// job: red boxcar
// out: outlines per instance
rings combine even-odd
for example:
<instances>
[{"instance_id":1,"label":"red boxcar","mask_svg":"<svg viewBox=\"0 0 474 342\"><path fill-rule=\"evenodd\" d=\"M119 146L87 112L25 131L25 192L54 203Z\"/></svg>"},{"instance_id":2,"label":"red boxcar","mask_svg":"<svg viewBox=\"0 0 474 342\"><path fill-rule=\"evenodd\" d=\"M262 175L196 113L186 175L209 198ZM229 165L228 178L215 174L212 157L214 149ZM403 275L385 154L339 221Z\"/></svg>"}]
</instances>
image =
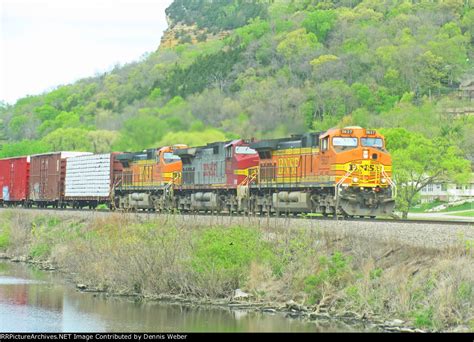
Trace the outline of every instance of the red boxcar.
<instances>
[{"instance_id":1,"label":"red boxcar","mask_svg":"<svg viewBox=\"0 0 474 342\"><path fill-rule=\"evenodd\" d=\"M29 185L29 199L36 205L42 207L49 205L58 206L63 205L64 193L64 184L67 158L76 156L92 154L91 153L77 152L51 152L53 153L48 153L31 156L31 161Z\"/></svg>"},{"instance_id":2,"label":"red boxcar","mask_svg":"<svg viewBox=\"0 0 474 342\"><path fill-rule=\"evenodd\" d=\"M29 191L29 165L30 167L29 157L15 157L0 160L0 199L6 204L22 204L27 203Z\"/></svg>"}]
</instances>

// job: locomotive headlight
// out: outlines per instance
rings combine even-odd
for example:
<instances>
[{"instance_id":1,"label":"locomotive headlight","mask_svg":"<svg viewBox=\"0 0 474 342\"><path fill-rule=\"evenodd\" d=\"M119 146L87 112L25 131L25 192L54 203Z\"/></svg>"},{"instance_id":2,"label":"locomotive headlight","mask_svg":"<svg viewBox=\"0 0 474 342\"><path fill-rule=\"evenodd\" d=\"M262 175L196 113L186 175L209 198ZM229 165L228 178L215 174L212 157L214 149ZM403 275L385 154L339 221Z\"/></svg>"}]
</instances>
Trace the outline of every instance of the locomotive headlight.
<instances>
[{"instance_id":1,"label":"locomotive headlight","mask_svg":"<svg viewBox=\"0 0 474 342\"><path fill-rule=\"evenodd\" d=\"M386 178L382 178L381 181L382 184L385 184L387 182Z\"/></svg>"},{"instance_id":2,"label":"locomotive headlight","mask_svg":"<svg viewBox=\"0 0 474 342\"><path fill-rule=\"evenodd\" d=\"M353 177L352 182L354 183L358 183L359 179L357 177Z\"/></svg>"},{"instance_id":3,"label":"locomotive headlight","mask_svg":"<svg viewBox=\"0 0 474 342\"><path fill-rule=\"evenodd\" d=\"M364 159L368 159L369 155L368 150L363 150L363 157Z\"/></svg>"}]
</instances>

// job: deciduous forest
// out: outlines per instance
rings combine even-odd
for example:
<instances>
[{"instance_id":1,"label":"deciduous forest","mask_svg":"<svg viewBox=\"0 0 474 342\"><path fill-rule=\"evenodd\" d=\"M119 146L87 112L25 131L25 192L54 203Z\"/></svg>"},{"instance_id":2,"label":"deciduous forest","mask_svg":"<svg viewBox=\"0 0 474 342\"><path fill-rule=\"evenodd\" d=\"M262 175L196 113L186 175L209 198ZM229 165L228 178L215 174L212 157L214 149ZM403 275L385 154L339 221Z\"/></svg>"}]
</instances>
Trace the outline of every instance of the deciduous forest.
<instances>
[{"instance_id":1,"label":"deciduous forest","mask_svg":"<svg viewBox=\"0 0 474 342\"><path fill-rule=\"evenodd\" d=\"M132 151L173 143L199 144L237 137L252 138L282 137L289 134L324 130L336 126L357 125L376 129L383 128L388 136L400 136L400 128L405 130L408 141L429 141L430 147L448 149L453 156L463 159L463 169L468 170L466 160L474 158L474 105L472 92L466 91L474 82L474 10L469 0L423 0L415 1L353 0L245 1L241 0L197 1L175 0L167 10L169 28L156 51L144 55L140 60L71 84L59 86L53 91L20 99L13 105L0 104L1 133L3 141L0 157L29 154L51 150Z\"/></svg>"}]
</instances>

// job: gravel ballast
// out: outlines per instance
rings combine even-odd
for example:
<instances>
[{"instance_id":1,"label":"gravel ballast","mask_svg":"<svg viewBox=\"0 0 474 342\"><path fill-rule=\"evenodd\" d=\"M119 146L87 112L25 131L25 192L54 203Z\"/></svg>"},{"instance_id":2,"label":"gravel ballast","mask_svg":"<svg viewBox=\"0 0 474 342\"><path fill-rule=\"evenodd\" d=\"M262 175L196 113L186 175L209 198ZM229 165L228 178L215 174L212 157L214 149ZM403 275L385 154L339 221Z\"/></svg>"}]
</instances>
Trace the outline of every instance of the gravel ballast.
<instances>
[{"instance_id":1,"label":"gravel ballast","mask_svg":"<svg viewBox=\"0 0 474 342\"><path fill-rule=\"evenodd\" d=\"M85 219L91 219L108 215L129 215L136 216L137 220L147 220L158 216L177 223L185 223L190 222L194 225L202 225L257 226L269 228L308 229L318 229L332 233L363 238L372 243L381 242L395 242L414 247L442 249L472 244L474 240L474 224L468 225L458 225L447 223L414 223L360 221L352 220L323 220L315 219L252 217L232 216L192 215L171 215L151 213L117 213L94 211L50 210L26 209L17 209L30 213L56 215L66 217L79 217ZM12 209L0 209L1 211Z\"/></svg>"}]
</instances>

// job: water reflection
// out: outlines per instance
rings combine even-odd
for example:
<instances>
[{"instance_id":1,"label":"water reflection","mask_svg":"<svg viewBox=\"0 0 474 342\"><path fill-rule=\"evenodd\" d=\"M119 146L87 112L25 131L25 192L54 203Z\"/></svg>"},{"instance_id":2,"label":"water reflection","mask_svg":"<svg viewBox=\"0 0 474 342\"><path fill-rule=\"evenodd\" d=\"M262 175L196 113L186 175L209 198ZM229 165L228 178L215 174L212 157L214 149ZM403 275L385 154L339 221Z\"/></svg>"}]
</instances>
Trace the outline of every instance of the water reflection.
<instances>
[{"instance_id":1,"label":"water reflection","mask_svg":"<svg viewBox=\"0 0 474 342\"><path fill-rule=\"evenodd\" d=\"M53 273L36 271L23 265L7 263L0 263L0 332L170 332L264 332L281 332L349 331L355 328L341 325L318 325L287 318L279 314L272 315L255 312L208 307L197 307L158 303L137 303L131 300L87 293L81 293L62 283L60 276Z\"/></svg>"}]
</instances>

